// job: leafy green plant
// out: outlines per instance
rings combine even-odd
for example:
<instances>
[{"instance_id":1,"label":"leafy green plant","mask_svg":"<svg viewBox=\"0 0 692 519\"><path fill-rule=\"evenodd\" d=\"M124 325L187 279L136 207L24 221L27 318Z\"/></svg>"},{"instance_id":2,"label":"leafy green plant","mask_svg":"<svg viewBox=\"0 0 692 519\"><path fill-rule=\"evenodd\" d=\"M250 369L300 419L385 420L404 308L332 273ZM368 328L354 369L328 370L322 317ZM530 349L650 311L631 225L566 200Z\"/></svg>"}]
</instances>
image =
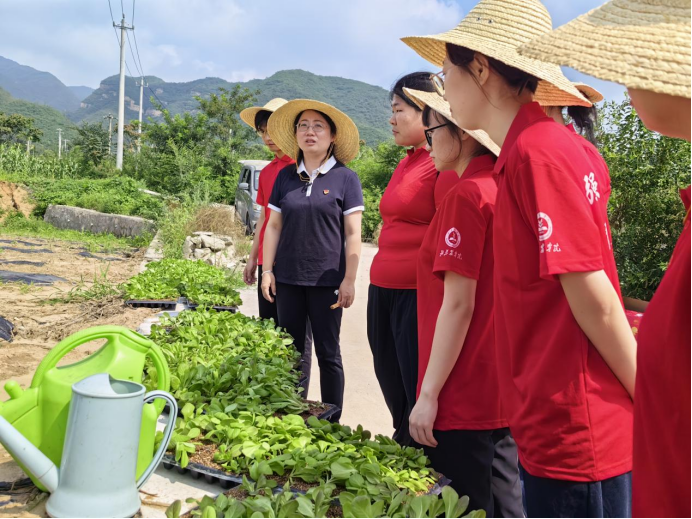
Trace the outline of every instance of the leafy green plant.
<instances>
[{"instance_id":1,"label":"leafy green plant","mask_svg":"<svg viewBox=\"0 0 692 519\"><path fill-rule=\"evenodd\" d=\"M293 346L293 339L270 320L263 320L236 313L199 309L193 312L183 312L173 319L165 315L158 325L153 326L150 337L164 351L171 375L171 391L184 410L195 411L184 404L190 404L211 412L220 411L228 413L240 411L269 414L277 412L290 413L301 413L308 407L301 397L301 390L297 387L300 375L295 368L300 356ZM156 386L156 370L147 370L144 382L147 386Z\"/></svg>"},{"instance_id":2,"label":"leafy green plant","mask_svg":"<svg viewBox=\"0 0 692 519\"><path fill-rule=\"evenodd\" d=\"M129 299L152 299L157 300L176 299L181 296L189 297L189 302L204 305L216 305L237 306L241 304L239 293L230 287L229 277L226 271L199 261L176 259L165 259L160 261L149 263L145 271L132 278L121 286Z\"/></svg>"}]
</instances>

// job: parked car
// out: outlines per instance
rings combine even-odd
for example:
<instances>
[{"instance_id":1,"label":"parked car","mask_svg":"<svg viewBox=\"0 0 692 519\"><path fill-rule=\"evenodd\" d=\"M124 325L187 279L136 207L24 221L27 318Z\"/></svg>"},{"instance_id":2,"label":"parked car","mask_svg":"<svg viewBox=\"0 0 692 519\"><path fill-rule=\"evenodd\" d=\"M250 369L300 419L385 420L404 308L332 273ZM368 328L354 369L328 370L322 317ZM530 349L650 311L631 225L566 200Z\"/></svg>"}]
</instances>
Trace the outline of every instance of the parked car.
<instances>
[{"instance_id":1,"label":"parked car","mask_svg":"<svg viewBox=\"0 0 692 519\"><path fill-rule=\"evenodd\" d=\"M259 185L259 177L261 170L270 162L265 160L240 160L243 167L240 173L235 199L235 209L240 221L245 224L247 234L254 234L256 224L261 212L261 206L256 204L257 192Z\"/></svg>"}]
</instances>

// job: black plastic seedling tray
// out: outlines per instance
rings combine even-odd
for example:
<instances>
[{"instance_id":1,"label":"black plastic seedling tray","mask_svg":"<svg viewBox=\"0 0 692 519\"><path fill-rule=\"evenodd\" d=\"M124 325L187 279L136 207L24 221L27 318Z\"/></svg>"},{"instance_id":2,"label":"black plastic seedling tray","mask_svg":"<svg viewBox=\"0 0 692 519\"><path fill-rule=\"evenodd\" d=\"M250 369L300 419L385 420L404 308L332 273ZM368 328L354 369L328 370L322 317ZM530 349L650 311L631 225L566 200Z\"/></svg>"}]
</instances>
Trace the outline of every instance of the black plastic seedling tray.
<instances>
[{"instance_id":1,"label":"black plastic seedling tray","mask_svg":"<svg viewBox=\"0 0 692 519\"><path fill-rule=\"evenodd\" d=\"M238 311L238 306L234 306L212 305L211 308L217 311L225 311L235 313ZM196 310L200 306L204 306L202 305L190 303L185 304L189 310Z\"/></svg>"},{"instance_id":2,"label":"black plastic seedling tray","mask_svg":"<svg viewBox=\"0 0 692 519\"><path fill-rule=\"evenodd\" d=\"M194 479L204 479L207 483L214 484L218 484L223 488L228 490L242 484L242 477L234 475L196 463L191 462L183 469L173 455L166 453L163 458L162 463L164 468L168 470L174 470L181 474L188 474Z\"/></svg>"},{"instance_id":3,"label":"black plastic seedling tray","mask_svg":"<svg viewBox=\"0 0 692 519\"><path fill-rule=\"evenodd\" d=\"M174 310L179 302L168 300L126 300L125 303L128 306L135 308L153 308L167 310Z\"/></svg>"}]
</instances>

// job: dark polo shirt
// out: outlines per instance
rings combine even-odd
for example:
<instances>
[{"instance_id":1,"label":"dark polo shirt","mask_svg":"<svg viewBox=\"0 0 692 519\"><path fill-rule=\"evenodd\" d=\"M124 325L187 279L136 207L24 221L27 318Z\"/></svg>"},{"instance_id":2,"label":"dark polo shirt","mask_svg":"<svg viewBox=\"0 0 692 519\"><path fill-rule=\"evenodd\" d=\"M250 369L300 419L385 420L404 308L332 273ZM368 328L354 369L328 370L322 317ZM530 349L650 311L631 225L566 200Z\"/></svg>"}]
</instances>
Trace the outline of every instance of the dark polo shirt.
<instances>
[{"instance_id":1,"label":"dark polo shirt","mask_svg":"<svg viewBox=\"0 0 692 519\"><path fill-rule=\"evenodd\" d=\"M282 169L275 182L269 202L269 209L282 214L282 228L273 271L277 282L305 286L339 286L345 277L345 241L344 216L364 209L362 189L357 174L339 162L331 159L320 168L321 172L309 183L301 180L298 171L298 165L293 164Z\"/></svg>"}]
</instances>

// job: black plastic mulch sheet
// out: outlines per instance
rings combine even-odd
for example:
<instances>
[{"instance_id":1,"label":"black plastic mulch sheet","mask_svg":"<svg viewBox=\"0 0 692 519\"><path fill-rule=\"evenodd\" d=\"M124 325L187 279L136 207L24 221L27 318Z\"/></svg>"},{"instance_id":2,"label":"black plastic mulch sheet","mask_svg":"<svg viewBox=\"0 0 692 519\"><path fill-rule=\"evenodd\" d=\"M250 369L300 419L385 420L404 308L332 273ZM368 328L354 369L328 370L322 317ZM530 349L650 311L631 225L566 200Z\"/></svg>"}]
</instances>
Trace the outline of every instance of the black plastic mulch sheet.
<instances>
[{"instance_id":1,"label":"black plastic mulch sheet","mask_svg":"<svg viewBox=\"0 0 692 519\"><path fill-rule=\"evenodd\" d=\"M5 250L9 250L22 253L28 254L49 253L53 253L53 251L46 249L25 249L8 246L0 246L0 249Z\"/></svg>"},{"instance_id":2,"label":"black plastic mulch sheet","mask_svg":"<svg viewBox=\"0 0 692 519\"><path fill-rule=\"evenodd\" d=\"M43 243L36 243L19 240L10 240L0 239L0 243L11 244L20 244L30 246L41 246L45 244Z\"/></svg>"},{"instance_id":3,"label":"black plastic mulch sheet","mask_svg":"<svg viewBox=\"0 0 692 519\"><path fill-rule=\"evenodd\" d=\"M0 316L0 339L10 342L12 342L14 329L14 325L11 322Z\"/></svg>"},{"instance_id":4,"label":"black plastic mulch sheet","mask_svg":"<svg viewBox=\"0 0 692 519\"><path fill-rule=\"evenodd\" d=\"M109 257L97 256L88 251L84 251L77 253L78 254L76 255L87 258L92 258L107 261L124 261L124 258Z\"/></svg>"},{"instance_id":5,"label":"black plastic mulch sheet","mask_svg":"<svg viewBox=\"0 0 692 519\"><path fill-rule=\"evenodd\" d=\"M40 267L45 265L45 262L38 262L23 260L0 260L0 264L1 264L24 265Z\"/></svg>"},{"instance_id":6,"label":"black plastic mulch sheet","mask_svg":"<svg viewBox=\"0 0 692 519\"><path fill-rule=\"evenodd\" d=\"M0 270L0 279L4 282L18 282L27 284L42 285L52 285L53 283L62 281L67 282L68 280L63 278L47 274L23 273L4 270Z\"/></svg>"}]
</instances>

